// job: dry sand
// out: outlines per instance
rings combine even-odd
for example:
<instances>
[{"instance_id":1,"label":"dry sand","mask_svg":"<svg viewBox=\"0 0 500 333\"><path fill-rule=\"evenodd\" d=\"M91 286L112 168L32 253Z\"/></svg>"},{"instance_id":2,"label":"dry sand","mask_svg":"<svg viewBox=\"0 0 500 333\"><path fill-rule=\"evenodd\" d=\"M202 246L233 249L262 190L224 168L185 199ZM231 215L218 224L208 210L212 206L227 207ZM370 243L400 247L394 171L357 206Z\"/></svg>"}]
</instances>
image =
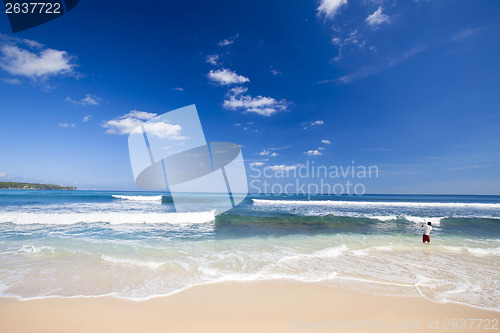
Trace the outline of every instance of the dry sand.
<instances>
[{"instance_id":1,"label":"dry sand","mask_svg":"<svg viewBox=\"0 0 500 333\"><path fill-rule=\"evenodd\" d=\"M83 298L51 298L23 301L0 297L0 333L38 332L63 333L76 332L272 332L447 332L500 332L500 328L494 329L485 329L485 321L478 330L479 321L474 322L474 328L469 329L470 320L466 329L454 328L451 319L500 319L500 312L484 310L452 303L435 303L420 297L404 298L370 295L311 284L294 283L287 281L269 281L245 283L220 283L194 287L170 296L141 301L122 300L111 297ZM449 319L449 330L444 326Z\"/></svg>"}]
</instances>

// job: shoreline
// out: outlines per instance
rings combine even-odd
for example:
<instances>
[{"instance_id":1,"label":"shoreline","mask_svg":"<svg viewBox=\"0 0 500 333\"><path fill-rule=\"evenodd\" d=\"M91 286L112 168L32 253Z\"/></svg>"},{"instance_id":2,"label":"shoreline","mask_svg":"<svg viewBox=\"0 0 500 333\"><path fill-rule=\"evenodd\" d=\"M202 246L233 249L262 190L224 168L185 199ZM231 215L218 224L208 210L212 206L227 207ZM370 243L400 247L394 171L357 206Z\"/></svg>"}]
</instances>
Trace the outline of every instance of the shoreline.
<instances>
[{"instance_id":1,"label":"shoreline","mask_svg":"<svg viewBox=\"0 0 500 333\"><path fill-rule=\"evenodd\" d=\"M265 332L330 331L369 332L381 331L408 332L465 331L463 329L452 329L452 320L479 319L500 320L500 312L454 303L437 303L421 297L406 297L380 296L310 283L297 282L286 280L269 280L252 282L220 282L194 286L166 296L153 297L147 300L130 300L107 296L96 296L54 297L26 300L19 300L9 297L0 297L0 332L114 332L161 331L184 332ZM484 323L478 323L466 332L496 331L484 328ZM444 328L448 321L449 329ZM411 328L404 327L411 324Z\"/></svg>"}]
</instances>

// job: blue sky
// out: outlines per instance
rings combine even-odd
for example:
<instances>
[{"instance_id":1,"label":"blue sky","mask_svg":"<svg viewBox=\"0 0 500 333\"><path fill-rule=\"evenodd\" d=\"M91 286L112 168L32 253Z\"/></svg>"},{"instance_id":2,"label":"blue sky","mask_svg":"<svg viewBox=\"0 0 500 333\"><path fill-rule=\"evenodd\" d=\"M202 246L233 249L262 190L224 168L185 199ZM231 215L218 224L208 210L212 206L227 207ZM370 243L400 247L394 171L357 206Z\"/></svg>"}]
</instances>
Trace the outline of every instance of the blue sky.
<instances>
[{"instance_id":1,"label":"blue sky","mask_svg":"<svg viewBox=\"0 0 500 333\"><path fill-rule=\"evenodd\" d=\"M13 35L6 14L0 15L0 114L2 122L0 136L0 180L31 181L75 185L83 189L135 189L128 153L127 138L131 126L141 119L195 103L208 141L228 141L240 144L245 160L254 167L291 170L308 162L326 166L375 165L379 168L378 178L364 181L368 193L500 194L500 33L500 3L493 1L457 1L312 0L306 1L151 1L139 6L136 2L82 1L66 15L40 26Z\"/></svg>"}]
</instances>

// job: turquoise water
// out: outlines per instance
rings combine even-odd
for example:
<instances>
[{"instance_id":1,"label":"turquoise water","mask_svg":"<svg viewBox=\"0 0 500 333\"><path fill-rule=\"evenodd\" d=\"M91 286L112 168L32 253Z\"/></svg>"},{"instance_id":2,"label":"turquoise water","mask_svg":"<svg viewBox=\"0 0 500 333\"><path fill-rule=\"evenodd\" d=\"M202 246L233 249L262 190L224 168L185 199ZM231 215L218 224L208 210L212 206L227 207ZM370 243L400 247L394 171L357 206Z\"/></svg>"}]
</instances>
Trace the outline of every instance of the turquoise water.
<instances>
[{"instance_id":1,"label":"turquoise water","mask_svg":"<svg viewBox=\"0 0 500 333\"><path fill-rule=\"evenodd\" d=\"M176 213L171 198L161 193L92 191L29 191L1 190L0 195L0 295L24 299L53 296L90 296L111 295L124 298L142 299L174 293L194 285L223 281L249 281L271 279L289 279L381 294L425 297L435 301L450 301L500 310L499 280L500 265L500 196L407 196L403 195L325 196L311 198L250 196L232 211L216 216L211 196L197 197L192 204L193 213ZM430 245L422 245L421 240L423 218L420 210L433 225Z\"/></svg>"}]
</instances>

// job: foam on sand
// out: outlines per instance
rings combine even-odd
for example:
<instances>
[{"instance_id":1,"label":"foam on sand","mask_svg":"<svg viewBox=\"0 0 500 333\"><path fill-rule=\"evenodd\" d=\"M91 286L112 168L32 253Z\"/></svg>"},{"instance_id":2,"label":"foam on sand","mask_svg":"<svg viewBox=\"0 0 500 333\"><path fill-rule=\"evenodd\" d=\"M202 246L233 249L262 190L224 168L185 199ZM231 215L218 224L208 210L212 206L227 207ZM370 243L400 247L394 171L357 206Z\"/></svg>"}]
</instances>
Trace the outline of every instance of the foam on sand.
<instances>
[{"instance_id":1,"label":"foam on sand","mask_svg":"<svg viewBox=\"0 0 500 333\"><path fill-rule=\"evenodd\" d=\"M154 270L158 269L160 267L166 263L164 262L150 261L138 260L126 258L118 258L110 256L102 255L101 258L103 261L108 262L113 264L117 264L126 266L130 266L130 265L147 268Z\"/></svg>"}]
</instances>

